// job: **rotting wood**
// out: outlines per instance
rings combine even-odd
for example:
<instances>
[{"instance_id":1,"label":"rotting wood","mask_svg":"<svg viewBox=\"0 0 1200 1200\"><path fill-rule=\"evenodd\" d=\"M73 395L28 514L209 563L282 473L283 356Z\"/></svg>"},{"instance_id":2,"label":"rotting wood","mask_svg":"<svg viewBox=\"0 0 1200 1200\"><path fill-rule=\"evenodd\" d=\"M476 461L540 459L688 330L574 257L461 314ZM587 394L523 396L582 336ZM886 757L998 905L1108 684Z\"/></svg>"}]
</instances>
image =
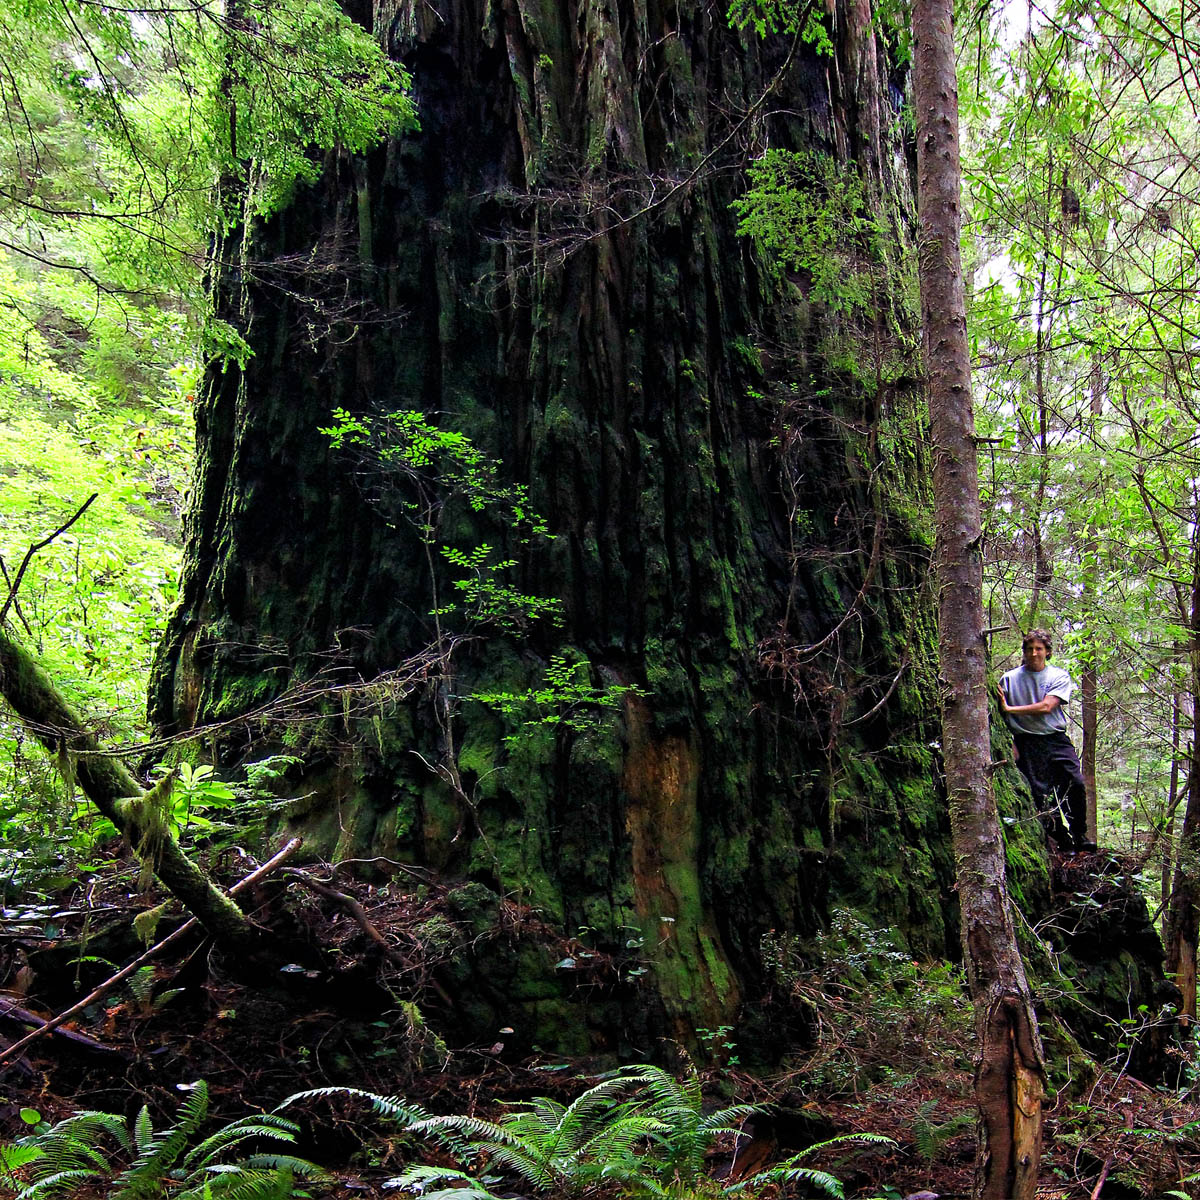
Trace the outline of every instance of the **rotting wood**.
<instances>
[{"instance_id":1,"label":"rotting wood","mask_svg":"<svg viewBox=\"0 0 1200 1200\"><path fill-rule=\"evenodd\" d=\"M171 945L202 924L197 917L192 917L177 929L157 943L73 1005L0 1053L0 1065L13 1059L35 1041L47 1035L100 999ZM228 894L233 895L253 885L275 870L296 853L303 841L295 837L270 859L233 886Z\"/></svg>"},{"instance_id":2,"label":"rotting wood","mask_svg":"<svg viewBox=\"0 0 1200 1200\"><path fill-rule=\"evenodd\" d=\"M40 1032L51 1024L48 1019L41 1017L17 1004L11 998L0 996L0 1018L22 1025L33 1026L36 1032ZM117 1053L115 1048L93 1038L81 1033L56 1027L47 1031L91 1050L106 1053Z\"/></svg>"}]
</instances>

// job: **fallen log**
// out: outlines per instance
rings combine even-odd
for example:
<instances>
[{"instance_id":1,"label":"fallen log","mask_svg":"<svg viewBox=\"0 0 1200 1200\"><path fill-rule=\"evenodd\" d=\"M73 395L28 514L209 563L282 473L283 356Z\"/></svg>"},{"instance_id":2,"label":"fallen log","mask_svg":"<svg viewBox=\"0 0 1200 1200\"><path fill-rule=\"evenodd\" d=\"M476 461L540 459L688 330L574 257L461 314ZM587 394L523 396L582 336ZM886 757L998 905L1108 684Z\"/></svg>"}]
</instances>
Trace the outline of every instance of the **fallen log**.
<instances>
[{"instance_id":1,"label":"fallen log","mask_svg":"<svg viewBox=\"0 0 1200 1200\"><path fill-rule=\"evenodd\" d=\"M40 1037L42 1030L82 1046L90 1050L107 1053L117 1053L115 1048L82 1033L57 1027L49 1030L50 1021L22 1007L8 997L0 996L0 1018L22 1026L33 1026Z\"/></svg>"},{"instance_id":2,"label":"fallen log","mask_svg":"<svg viewBox=\"0 0 1200 1200\"><path fill-rule=\"evenodd\" d=\"M56 757L69 756L75 778L88 799L127 838L134 851L148 856L157 879L199 922L220 947L247 955L261 948L262 936L233 900L213 883L210 877L186 856L174 837L155 830L149 804L129 803L148 795L119 759L105 755L96 739L31 655L0 629L0 694L49 752Z\"/></svg>"}]
</instances>

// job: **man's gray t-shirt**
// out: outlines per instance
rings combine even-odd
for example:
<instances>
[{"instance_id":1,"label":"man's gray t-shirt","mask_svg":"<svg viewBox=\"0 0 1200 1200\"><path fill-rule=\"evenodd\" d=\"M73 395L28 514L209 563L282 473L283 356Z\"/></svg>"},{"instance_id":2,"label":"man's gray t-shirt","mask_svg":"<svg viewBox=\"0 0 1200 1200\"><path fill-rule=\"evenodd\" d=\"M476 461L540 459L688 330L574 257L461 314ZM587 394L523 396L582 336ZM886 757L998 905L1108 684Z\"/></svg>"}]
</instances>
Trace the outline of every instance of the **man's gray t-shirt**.
<instances>
[{"instance_id":1,"label":"man's gray t-shirt","mask_svg":"<svg viewBox=\"0 0 1200 1200\"><path fill-rule=\"evenodd\" d=\"M1010 705L1021 706L1038 703L1047 695L1057 696L1061 703L1049 714L1005 714L1010 727L1019 732L1040 735L1066 731L1067 725L1066 706L1072 691L1072 683L1067 672L1048 663L1041 672L1034 672L1022 665L1004 674L1001 681Z\"/></svg>"}]
</instances>

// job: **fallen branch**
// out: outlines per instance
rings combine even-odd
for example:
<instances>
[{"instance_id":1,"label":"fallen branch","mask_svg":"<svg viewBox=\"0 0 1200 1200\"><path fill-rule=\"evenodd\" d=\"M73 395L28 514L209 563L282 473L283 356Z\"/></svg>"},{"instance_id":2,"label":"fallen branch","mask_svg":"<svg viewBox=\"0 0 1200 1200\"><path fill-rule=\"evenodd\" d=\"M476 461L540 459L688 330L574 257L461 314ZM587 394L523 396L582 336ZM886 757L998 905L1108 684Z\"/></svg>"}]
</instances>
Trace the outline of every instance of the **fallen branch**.
<instances>
[{"instance_id":1,"label":"fallen branch","mask_svg":"<svg viewBox=\"0 0 1200 1200\"><path fill-rule=\"evenodd\" d=\"M313 878L303 871L290 869L286 872L286 876L326 899L333 901L349 913L370 939L380 946L382 952L389 961L407 971L411 969L411 964L391 946L370 919L362 905L353 897ZM431 984L444 1003L453 1008L453 1001L436 979L430 979Z\"/></svg>"},{"instance_id":2,"label":"fallen branch","mask_svg":"<svg viewBox=\"0 0 1200 1200\"><path fill-rule=\"evenodd\" d=\"M35 1031L39 1033L49 1025L49 1021L22 1007L8 997L0 997L0 1018L12 1021L20 1025L35 1027ZM56 1028L48 1032L95 1051L110 1053L116 1053L115 1048L81 1033L60 1028Z\"/></svg>"},{"instance_id":3,"label":"fallen branch","mask_svg":"<svg viewBox=\"0 0 1200 1200\"><path fill-rule=\"evenodd\" d=\"M1115 1151L1108 1156L1103 1166L1096 1184L1090 1195L1090 1200L1099 1200L1102 1191L1107 1180L1115 1159Z\"/></svg>"},{"instance_id":4,"label":"fallen branch","mask_svg":"<svg viewBox=\"0 0 1200 1200\"><path fill-rule=\"evenodd\" d=\"M47 1021L38 1028L0 1053L0 1065L10 1061L35 1041L51 1032L102 998L168 947L202 923L193 917L101 984L81 1000L57 1016ZM232 887L229 894L233 895L254 884L275 870L296 852L301 844L301 839L295 838L290 841L275 855Z\"/></svg>"},{"instance_id":5,"label":"fallen branch","mask_svg":"<svg viewBox=\"0 0 1200 1200\"><path fill-rule=\"evenodd\" d=\"M156 836L147 805L127 802L144 796L144 789L122 763L102 755L97 741L33 657L0 628L0 694L52 755L73 762L75 778L90 801L127 839L132 848L147 846L155 875L165 887L201 924L218 945L251 955L260 945L259 933L232 899L217 887L209 876L188 858L173 836Z\"/></svg>"}]
</instances>

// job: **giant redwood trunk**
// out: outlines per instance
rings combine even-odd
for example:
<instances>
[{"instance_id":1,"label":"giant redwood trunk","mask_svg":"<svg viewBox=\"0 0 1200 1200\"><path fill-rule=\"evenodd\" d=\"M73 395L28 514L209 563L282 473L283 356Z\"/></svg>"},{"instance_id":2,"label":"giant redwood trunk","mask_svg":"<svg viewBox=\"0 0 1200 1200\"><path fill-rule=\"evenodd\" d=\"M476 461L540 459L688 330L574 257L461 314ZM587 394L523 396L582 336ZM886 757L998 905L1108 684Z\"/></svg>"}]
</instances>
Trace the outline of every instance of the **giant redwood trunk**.
<instances>
[{"instance_id":1,"label":"giant redwood trunk","mask_svg":"<svg viewBox=\"0 0 1200 1200\"><path fill-rule=\"evenodd\" d=\"M880 329L916 328L903 297L912 193L897 117L903 86L866 4L836 5L831 58L791 35L758 40L729 29L720 7L665 0L377 2L357 13L411 69L422 129L364 158L330 156L320 180L250 239L249 262L217 280L220 308L255 350L246 366L210 370L198 410L200 451L181 600L160 654L151 708L160 724L182 729L233 716L322 669L370 681L432 641L430 559L412 525L389 517L363 464L318 434L336 406L357 413L410 409L470 436L530 498L554 537L521 544L494 514L447 502L442 537L465 551L487 542L518 560L513 583L525 594L560 599L562 620L536 622L524 636L481 630L411 697L317 702L308 720L214 737L226 760L282 747L302 756L307 811L293 816L312 849L332 856L416 861L462 882L459 910L505 897L505 919L474 943L490 964L468 987L478 1028L498 1019L540 1046L613 1045L622 1036L648 1054L650 1031L682 1035L726 1021L764 983L764 941L776 962L838 902L938 954L954 942L954 919L943 912L953 870L937 795L924 454L912 356L900 342L882 350L814 292L804 271L777 279L736 231L730 208L750 159L768 145L820 152L859 174L881 212L890 282L879 269ZM585 724L524 724L469 698L481 690L514 694L540 683L554 654L588 657L593 685L640 688ZM562 962L521 949L522 927L558 928L584 952Z\"/></svg>"}]
</instances>

